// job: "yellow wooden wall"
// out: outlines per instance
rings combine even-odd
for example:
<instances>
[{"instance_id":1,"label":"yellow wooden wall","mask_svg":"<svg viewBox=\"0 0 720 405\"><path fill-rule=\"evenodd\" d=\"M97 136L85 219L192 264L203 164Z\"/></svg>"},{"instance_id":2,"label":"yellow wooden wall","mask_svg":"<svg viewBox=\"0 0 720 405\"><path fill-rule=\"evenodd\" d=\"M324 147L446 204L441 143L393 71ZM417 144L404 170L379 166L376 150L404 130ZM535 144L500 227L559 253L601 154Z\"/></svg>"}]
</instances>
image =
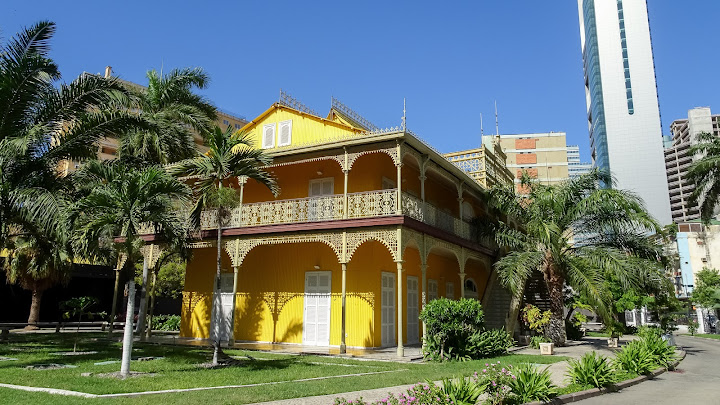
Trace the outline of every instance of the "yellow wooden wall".
<instances>
[{"instance_id":1,"label":"yellow wooden wall","mask_svg":"<svg viewBox=\"0 0 720 405\"><path fill-rule=\"evenodd\" d=\"M317 117L312 117L307 114L302 114L294 110L283 107L279 107L274 109L271 113L259 119L255 119L253 124L245 127L245 129L255 141L257 147L261 147L261 137L263 126L268 124L277 124L284 121L292 120L291 146L317 143L330 139L347 137L362 131L359 130L353 130L344 125L340 124ZM276 125L276 139L275 144L277 148L279 139L277 137L280 128ZM274 148L269 148L269 152Z\"/></svg>"},{"instance_id":2,"label":"yellow wooden wall","mask_svg":"<svg viewBox=\"0 0 720 405\"><path fill-rule=\"evenodd\" d=\"M269 342L302 343L305 273L309 271L331 271L331 324L330 345L340 345L341 299L341 267L334 252L321 242L259 246L253 249L247 256L239 272L234 331L236 340ZM351 347L379 347L381 343L381 272L390 272L397 276L396 265L387 247L379 242L372 240L361 244L347 266L347 305L346 344ZM209 338L212 284L215 272L215 248L196 249L187 269L180 336L186 337ZM456 258L432 252L429 256L427 278L438 280L439 296L445 296L445 281L453 281L456 300L460 297L459 267ZM414 247L408 247L403 258L403 341L407 343L407 306L406 289L408 276L416 276L421 283L420 255ZM470 260L465 271L477 284L481 299L488 273L481 263ZM229 259L223 251L223 270L231 271ZM194 308L190 308L189 292L195 297ZM418 322L418 335L421 336L421 323ZM418 308L421 300L421 290L418 296Z\"/></svg>"}]
</instances>

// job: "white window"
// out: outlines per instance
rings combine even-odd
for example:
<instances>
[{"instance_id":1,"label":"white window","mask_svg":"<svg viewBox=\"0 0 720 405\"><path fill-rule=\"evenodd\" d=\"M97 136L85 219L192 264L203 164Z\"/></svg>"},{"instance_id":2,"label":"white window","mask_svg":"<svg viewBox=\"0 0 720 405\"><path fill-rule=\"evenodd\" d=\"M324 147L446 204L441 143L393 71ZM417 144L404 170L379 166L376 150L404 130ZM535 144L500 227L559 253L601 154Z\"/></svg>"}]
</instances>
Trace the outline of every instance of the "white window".
<instances>
[{"instance_id":1,"label":"white window","mask_svg":"<svg viewBox=\"0 0 720 405\"><path fill-rule=\"evenodd\" d=\"M428 302L438 298L438 284L436 280L432 279L428 280L428 287L427 298Z\"/></svg>"},{"instance_id":2,"label":"white window","mask_svg":"<svg viewBox=\"0 0 720 405\"><path fill-rule=\"evenodd\" d=\"M275 123L269 124L263 126L262 143L262 149L273 148L275 145Z\"/></svg>"},{"instance_id":3,"label":"white window","mask_svg":"<svg viewBox=\"0 0 720 405\"><path fill-rule=\"evenodd\" d=\"M314 197L325 196L334 194L334 178L328 177L329 178L314 179L309 181L309 197Z\"/></svg>"},{"instance_id":4,"label":"white window","mask_svg":"<svg viewBox=\"0 0 720 405\"><path fill-rule=\"evenodd\" d=\"M279 135L278 146L288 146L291 144L292 126L292 120L288 120L279 123Z\"/></svg>"},{"instance_id":5,"label":"white window","mask_svg":"<svg viewBox=\"0 0 720 405\"><path fill-rule=\"evenodd\" d=\"M451 282L447 282L446 285L446 298L451 299L455 299L454 288L454 284Z\"/></svg>"}]
</instances>

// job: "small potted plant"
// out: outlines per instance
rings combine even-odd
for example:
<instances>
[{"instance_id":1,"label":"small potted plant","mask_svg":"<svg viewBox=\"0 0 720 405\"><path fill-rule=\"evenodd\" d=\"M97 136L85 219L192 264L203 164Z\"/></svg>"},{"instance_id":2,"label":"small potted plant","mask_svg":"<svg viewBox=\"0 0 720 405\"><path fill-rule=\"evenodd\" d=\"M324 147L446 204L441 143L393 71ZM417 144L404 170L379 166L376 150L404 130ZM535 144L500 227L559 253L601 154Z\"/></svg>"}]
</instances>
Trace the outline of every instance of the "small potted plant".
<instances>
[{"instance_id":1,"label":"small potted plant","mask_svg":"<svg viewBox=\"0 0 720 405\"><path fill-rule=\"evenodd\" d=\"M610 334L607 340L608 344L608 347L613 348L617 348L619 340L623 333L622 327L616 322L612 322L607 326L606 331Z\"/></svg>"}]
</instances>

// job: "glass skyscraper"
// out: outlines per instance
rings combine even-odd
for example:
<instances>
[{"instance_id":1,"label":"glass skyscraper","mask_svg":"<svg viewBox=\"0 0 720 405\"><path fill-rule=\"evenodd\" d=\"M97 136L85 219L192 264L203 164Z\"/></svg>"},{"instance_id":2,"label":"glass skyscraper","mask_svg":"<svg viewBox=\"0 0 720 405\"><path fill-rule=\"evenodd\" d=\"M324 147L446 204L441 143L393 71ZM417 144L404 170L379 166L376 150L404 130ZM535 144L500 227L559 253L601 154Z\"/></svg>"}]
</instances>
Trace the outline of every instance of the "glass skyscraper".
<instances>
[{"instance_id":1,"label":"glass skyscraper","mask_svg":"<svg viewBox=\"0 0 720 405\"><path fill-rule=\"evenodd\" d=\"M651 40L646 0L578 0L582 52L584 65L588 124L592 157L594 166L611 171L616 180L616 187L634 192L643 198L651 214L663 225L671 222L667 179L664 172L663 142Z\"/></svg>"}]
</instances>

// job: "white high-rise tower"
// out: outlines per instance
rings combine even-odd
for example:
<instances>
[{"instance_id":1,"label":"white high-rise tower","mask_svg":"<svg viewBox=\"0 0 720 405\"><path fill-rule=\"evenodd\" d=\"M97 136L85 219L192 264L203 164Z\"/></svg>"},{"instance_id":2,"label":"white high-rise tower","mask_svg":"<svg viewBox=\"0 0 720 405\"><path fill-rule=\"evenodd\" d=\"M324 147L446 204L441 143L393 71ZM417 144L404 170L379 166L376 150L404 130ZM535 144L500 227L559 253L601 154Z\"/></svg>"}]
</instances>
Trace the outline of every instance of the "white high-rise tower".
<instances>
[{"instance_id":1,"label":"white high-rise tower","mask_svg":"<svg viewBox=\"0 0 720 405\"><path fill-rule=\"evenodd\" d=\"M578 0L581 39L585 76L587 112L593 162L596 167L610 170L617 180L617 188L633 191L644 200L650 213L662 224L669 224L671 220L667 178L664 173L663 142L651 40L646 0Z\"/></svg>"}]
</instances>

